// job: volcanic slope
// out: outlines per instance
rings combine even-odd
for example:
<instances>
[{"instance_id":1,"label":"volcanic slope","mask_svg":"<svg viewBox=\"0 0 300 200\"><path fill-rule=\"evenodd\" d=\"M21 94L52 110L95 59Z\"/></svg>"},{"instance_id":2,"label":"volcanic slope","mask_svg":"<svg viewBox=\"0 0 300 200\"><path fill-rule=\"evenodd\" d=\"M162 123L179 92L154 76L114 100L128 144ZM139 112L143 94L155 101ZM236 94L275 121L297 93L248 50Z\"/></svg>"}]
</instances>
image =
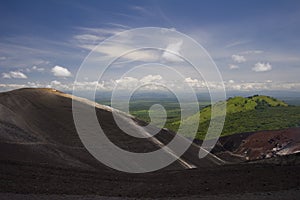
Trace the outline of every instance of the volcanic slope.
<instances>
[{"instance_id":1,"label":"volcanic slope","mask_svg":"<svg viewBox=\"0 0 300 200\"><path fill-rule=\"evenodd\" d=\"M29 88L0 93L0 162L9 161L40 164L69 168L69 167L88 170L112 170L99 162L86 150L78 136L73 120L72 109L72 97L83 107L90 107L93 102L57 91L52 89L29 89ZM166 130L162 130L152 138L138 138L130 136L123 132L117 125L114 120L111 108L96 104L96 111L99 122L103 130L109 139L119 147L125 150L138 153L154 151L169 143L174 137L174 133L170 132ZM180 159L163 169L167 170L176 169L183 169L209 167L217 166L225 162L210 154L202 160L198 158L199 147L193 143ZM150 134L151 129L143 129L145 123L127 115L118 115L129 122L128 126L131 131L139 133L138 131L142 129ZM169 156L174 156L173 152L170 148L166 153ZM179 142L179 144L187 141L182 138Z\"/></svg>"}]
</instances>

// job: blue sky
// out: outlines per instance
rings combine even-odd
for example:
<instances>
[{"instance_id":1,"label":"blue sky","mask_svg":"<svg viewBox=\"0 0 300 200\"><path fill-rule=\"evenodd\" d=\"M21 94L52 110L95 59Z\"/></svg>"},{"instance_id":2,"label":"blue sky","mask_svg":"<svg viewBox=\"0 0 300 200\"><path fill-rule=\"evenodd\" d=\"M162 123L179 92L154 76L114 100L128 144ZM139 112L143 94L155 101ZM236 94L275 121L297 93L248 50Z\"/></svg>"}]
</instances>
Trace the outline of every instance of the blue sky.
<instances>
[{"instance_id":1,"label":"blue sky","mask_svg":"<svg viewBox=\"0 0 300 200\"><path fill-rule=\"evenodd\" d=\"M300 87L299 77L300 69L300 2L296 0L232 1L186 1L172 0L156 1L130 1L126 0L112 1L10 1L1 1L0 10L0 90L7 90L22 87L53 87L64 90L71 89L77 70L94 45L119 32L134 28L147 27L156 27L171 28L181 32L193 38L205 48L218 66L228 90L288 90L299 91ZM102 89L109 90L117 82L126 85L138 82L142 79L152 81L163 81L158 71L150 69L143 77L130 77L120 80L117 76L109 75L105 83L101 83ZM185 74L186 82L197 88L202 88L202 80L191 72ZM87 79L82 85L87 88L95 83ZM111 74L117 74L123 72L120 68L111 69Z\"/></svg>"}]
</instances>

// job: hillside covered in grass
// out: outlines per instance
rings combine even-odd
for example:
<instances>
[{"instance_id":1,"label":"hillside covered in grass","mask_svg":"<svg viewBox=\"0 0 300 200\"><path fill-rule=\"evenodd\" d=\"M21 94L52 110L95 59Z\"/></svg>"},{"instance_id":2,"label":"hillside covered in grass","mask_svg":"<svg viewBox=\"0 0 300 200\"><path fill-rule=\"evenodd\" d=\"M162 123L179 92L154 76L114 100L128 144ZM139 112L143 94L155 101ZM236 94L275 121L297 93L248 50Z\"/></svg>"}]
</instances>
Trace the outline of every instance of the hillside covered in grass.
<instances>
[{"instance_id":1,"label":"hillside covered in grass","mask_svg":"<svg viewBox=\"0 0 300 200\"><path fill-rule=\"evenodd\" d=\"M229 98L226 103L227 104L226 117L223 131L222 132L222 136L230 135L237 133L257 131L262 130L275 130L287 128L292 127L296 127L300 126L300 107L290 106L284 102L274 98L267 96L262 96L254 95L256 96L246 97L248 98L240 97ZM207 106L198 113L186 119L185 123L193 122L196 117L200 117L200 122L198 131L196 136L199 140L204 138L208 128L211 116L211 106ZM166 127L174 131L177 131L181 121L177 121L166 125ZM186 136L189 136L189 133L186 133Z\"/></svg>"}]
</instances>

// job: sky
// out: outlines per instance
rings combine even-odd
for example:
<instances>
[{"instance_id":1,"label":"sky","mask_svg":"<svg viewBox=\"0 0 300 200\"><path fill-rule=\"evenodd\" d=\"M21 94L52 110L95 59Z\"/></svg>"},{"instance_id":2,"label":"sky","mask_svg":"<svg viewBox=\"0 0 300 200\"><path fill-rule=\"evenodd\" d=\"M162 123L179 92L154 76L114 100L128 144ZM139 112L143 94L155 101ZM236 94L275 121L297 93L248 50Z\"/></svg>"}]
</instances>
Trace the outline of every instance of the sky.
<instances>
[{"instance_id":1,"label":"sky","mask_svg":"<svg viewBox=\"0 0 300 200\"><path fill-rule=\"evenodd\" d=\"M160 1L156 0L136 1L125 0L97 1L70 0L24 1L7 0L0 3L0 91L4 91L24 87L51 87L62 90L72 90L78 70L91 51L100 43L121 32L137 28L150 27L158 27L180 32L192 38L201 45L214 61L222 77L223 83L227 90L247 91L276 90L299 91L300 87L300 2L296 0L258 0L244 1L232 0L224 1L168 0ZM107 71L106 76L99 80L92 78L93 70L97 71L100 64L92 66L92 71L82 79L75 82L84 90L91 90L96 86L101 90L110 91L117 85L124 90L142 83L157 83L170 85L170 87L179 87L181 81L163 69L153 65L149 66L133 74L125 74L134 66L147 63L159 62L165 65L171 65L183 75L182 82L200 91L205 88L207 84L216 88L220 87L220 83L206 82L185 63L164 50L142 50L123 57ZM185 51L196 57L201 57L184 45L182 39L172 40L167 38L163 41L156 35L144 34L140 37L123 38L100 48L98 56L111 59L121 53L123 49L127 49L154 39L169 50L179 54ZM147 87L146 89L156 90L158 86Z\"/></svg>"}]
</instances>

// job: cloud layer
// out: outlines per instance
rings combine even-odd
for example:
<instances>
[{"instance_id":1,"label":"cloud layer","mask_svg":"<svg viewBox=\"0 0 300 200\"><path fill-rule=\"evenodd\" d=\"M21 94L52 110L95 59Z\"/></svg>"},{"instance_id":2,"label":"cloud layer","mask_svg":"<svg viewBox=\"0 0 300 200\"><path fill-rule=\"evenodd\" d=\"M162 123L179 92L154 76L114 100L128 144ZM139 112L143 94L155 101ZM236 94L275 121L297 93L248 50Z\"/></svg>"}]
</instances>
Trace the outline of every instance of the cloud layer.
<instances>
[{"instance_id":1,"label":"cloud layer","mask_svg":"<svg viewBox=\"0 0 300 200\"><path fill-rule=\"evenodd\" d=\"M25 87L31 87L36 88L40 87L53 88L64 91L72 91L75 85L78 90L87 91L93 91L96 87L98 91L111 91L116 89L122 91L126 91L136 89L140 86L139 90L146 91L165 91L165 88L167 88L174 92L182 92L186 91L186 83L196 91L194 92L207 92L207 87L218 90L223 88L222 87L224 83L226 90L231 91L250 91L273 90L284 90L299 91L300 87L300 82L275 82L268 80L261 82L248 82L232 80L224 81L223 83L213 82L206 82L202 80L195 78L190 78L192 77L185 78L183 82L172 80L165 80L159 75L148 75L143 77L138 78L129 76L114 80L100 81L102 82L92 81L86 81L71 83L64 79L62 81L54 80L47 83L47 82L42 83L38 82L29 82L22 84L0 84L0 91L5 91Z\"/></svg>"}]
</instances>

